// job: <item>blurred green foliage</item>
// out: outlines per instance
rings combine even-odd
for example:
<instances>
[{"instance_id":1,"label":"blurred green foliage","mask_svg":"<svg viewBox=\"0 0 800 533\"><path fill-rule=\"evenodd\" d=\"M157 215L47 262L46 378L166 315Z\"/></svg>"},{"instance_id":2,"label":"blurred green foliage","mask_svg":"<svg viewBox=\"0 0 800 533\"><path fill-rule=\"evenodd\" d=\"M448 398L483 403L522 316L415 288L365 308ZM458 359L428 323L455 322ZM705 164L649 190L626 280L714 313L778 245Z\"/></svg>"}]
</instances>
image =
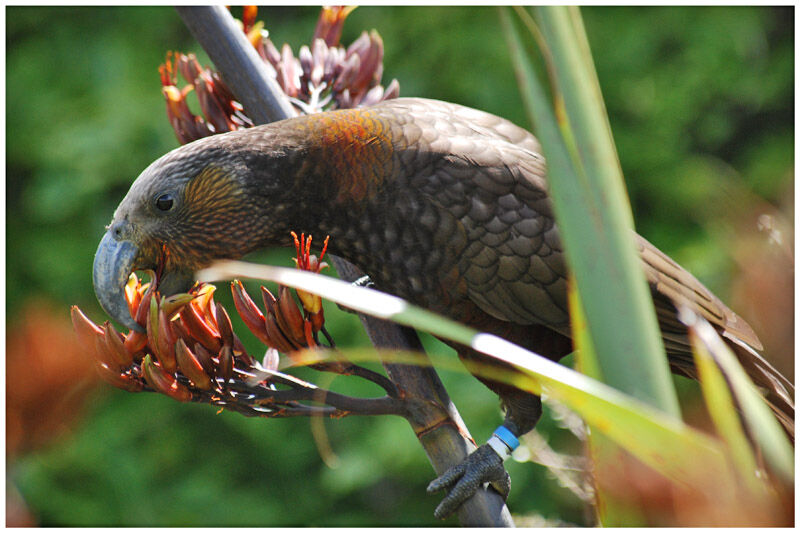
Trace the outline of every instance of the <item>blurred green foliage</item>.
<instances>
[{"instance_id":1,"label":"blurred green foliage","mask_svg":"<svg viewBox=\"0 0 800 533\"><path fill-rule=\"evenodd\" d=\"M324 466L316 449L308 420L255 420L200 405L184 405L150 394L133 395L102 386L92 397L87 414L71 436L7 464L9 475L42 525L432 525L435 499L423 491L433 472L408 425L401 418L356 418L323 422L336 458L336 469ZM794 33L792 8L584 8L584 18L640 233L679 260L723 298L734 269L727 250L731 236L719 227L731 221L721 197L730 189L750 191L777 205L793 192ZM96 246L119 200L143 167L178 144L166 119L157 70L167 50L195 51L205 65L209 63L171 8L13 7L6 8L6 195L6 306L10 332L16 311L32 296L44 296L64 307L77 303L98 321L102 316L91 289L91 264ZM443 99L493 112L525 125L521 102L495 9L472 7L360 7L347 19L342 42L351 43L362 30L377 29L386 44L384 79L398 78L402 95ZM584 524L582 505L539 465L508 463L514 484L509 502L512 512ZM442 377L477 440L483 441L500 419L497 398L470 376L446 373ZM269 7L259 11L276 44L290 43L295 51L310 39L319 9L312 7ZM326 314L340 347L367 342L355 318L330 307ZM558 451L579 452L581 447L548 417L537 428ZM290 251L262 253L257 259L289 266ZM376 392L338 379L334 388L365 394ZM425 339L437 358L454 356L433 339ZM220 284L220 299L228 305L227 289Z\"/></svg>"}]
</instances>

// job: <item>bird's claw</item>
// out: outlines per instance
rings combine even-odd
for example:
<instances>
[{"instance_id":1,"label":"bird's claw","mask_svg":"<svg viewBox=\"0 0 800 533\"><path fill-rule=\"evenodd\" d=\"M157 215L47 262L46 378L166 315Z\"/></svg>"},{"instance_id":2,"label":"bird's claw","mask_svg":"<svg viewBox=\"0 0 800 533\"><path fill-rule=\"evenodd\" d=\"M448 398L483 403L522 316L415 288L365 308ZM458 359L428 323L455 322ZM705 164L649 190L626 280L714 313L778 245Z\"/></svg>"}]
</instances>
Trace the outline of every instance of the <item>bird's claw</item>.
<instances>
[{"instance_id":1,"label":"bird's claw","mask_svg":"<svg viewBox=\"0 0 800 533\"><path fill-rule=\"evenodd\" d=\"M429 484L427 488L427 493L433 493L443 489L449 489L448 493L435 510L434 514L437 519L442 519L446 518L458 509L462 503L475 494L483 483L489 483L506 499L510 489L510 478L503 466L503 460L488 444L484 444L467 457L464 461L452 467Z\"/></svg>"}]
</instances>

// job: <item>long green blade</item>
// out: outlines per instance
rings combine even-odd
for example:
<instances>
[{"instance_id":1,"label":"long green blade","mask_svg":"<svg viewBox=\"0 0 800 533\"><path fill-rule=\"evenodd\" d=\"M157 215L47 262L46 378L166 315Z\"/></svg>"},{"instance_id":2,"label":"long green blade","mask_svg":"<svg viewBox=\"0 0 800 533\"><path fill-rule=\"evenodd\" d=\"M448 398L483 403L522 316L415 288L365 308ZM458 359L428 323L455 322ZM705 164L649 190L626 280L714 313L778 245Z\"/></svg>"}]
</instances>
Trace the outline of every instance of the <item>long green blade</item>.
<instances>
[{"instance_id":1,"label":"long green blade","mask_svg":"<svg viewBox=\"0 0 800 533\"><path fill-rule=\"evenodd\" d=\"M677 418L652 407L603 383L535 354L498 337L482 333L411 305L399 298L370 289L357 287L343 281L298 270L232 261L221 261L198 273L198 279L205 281L238 278L268 280L313 293L358 311L419 329L440 337L467 345L482 353L516 367L520 372L500 372L488 367L484 370L487 378L507 381L518 388L538 394L545 393L577 412L588 423L650 466L667 476L685 483L695 484L712 475L717 479L729 479L730 473L719 442L687 426Z\"/></svg>"},{"instance_id":2,"label":"long green blade","mask_svg":"<svg viewBox=\"0 0 800 533\"><path fill-rule=\"evenodd\" d=\"M693 342L694 358L707 407L717 430L719 434L728 447L732 461L736 468L740 478L748 485L748 489L754 494L763 493L766 488L763 482L754 475L758 469L754 452L747 439L736 411L732 395L723 374L714 362L713 358L704 345Z\"/></svg>"},{"instance_id":3,"label":"long green blade","mask_svg":"<svg viewBox=\"0 0 800 533\"><path fill-rule=\"evenodd\" d=\"M721 434L728 444L742 472L755 472L755 460L749 443L743 433L733 401L739 406L749 433L758 445L764 458L771 468L787 482L794 483L794 450L785 433L733 353L709 323L690 310L685 308L681 310L681 318L690 326L690 337L707 403ZM714 383L722 381L718 388L712 389ZM723 385L725 390L719 390Z\"/></svg>"},{"instance_id":4,"label":"long green blade","mask_svg":"<svg viewBox=\"0 0 800 533\"><path fill-rule=\"evenodd\" d=\"M544 85L536 74L519 34L506 9L501 12L525 104L543 147L548 162L550 190L569 265L579 288L602 379L616 388L674 415L679 414L677 399L643 272L633 241L632 218L599 89L577 9L556 7L539 9L543 32L552 60L547 71L555 73L556 101L562 100L568 121L557 119ZM520 8L521 17L528 14Z\"/></svg>"}]
</instances>

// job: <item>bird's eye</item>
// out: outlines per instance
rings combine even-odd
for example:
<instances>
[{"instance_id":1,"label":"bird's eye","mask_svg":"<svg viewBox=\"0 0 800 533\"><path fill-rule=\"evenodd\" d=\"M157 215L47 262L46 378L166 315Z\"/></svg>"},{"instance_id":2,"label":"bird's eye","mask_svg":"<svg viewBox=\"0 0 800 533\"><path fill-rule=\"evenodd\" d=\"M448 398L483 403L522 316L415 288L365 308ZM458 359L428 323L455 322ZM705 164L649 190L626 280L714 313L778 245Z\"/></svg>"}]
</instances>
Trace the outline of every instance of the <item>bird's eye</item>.
<instances>
[{"instance_id":1,"label":"bird's eye","mask_svg":"<svg viewBox=\"0 0 800 533\"><path fill-rule=\"evenodd\" d=\"M174 204L174 200L172 194L166 193L156 197L155 204L158 209L162 211L168 211L172 208Z\"/></svg>"}]
</instances>

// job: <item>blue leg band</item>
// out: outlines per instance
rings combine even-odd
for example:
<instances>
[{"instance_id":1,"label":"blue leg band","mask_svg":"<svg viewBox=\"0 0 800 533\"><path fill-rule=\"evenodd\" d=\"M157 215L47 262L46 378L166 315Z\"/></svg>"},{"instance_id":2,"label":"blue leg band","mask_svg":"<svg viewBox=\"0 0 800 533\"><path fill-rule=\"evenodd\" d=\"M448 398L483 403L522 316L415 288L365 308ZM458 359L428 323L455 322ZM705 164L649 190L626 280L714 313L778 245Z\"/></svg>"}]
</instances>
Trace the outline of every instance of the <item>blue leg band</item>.
<instances>
[{"instance_id":1,"label":"blue leg band","mask_svg":"<svg viewBox=\"0 0 800 533\"><path fill-rule=\"evenodd\" d=\"M520 443L516 436L507 428L501 425L494 431L493 435L497 436L512 451L518 447Z\"/></svg>"}]
</instances>

